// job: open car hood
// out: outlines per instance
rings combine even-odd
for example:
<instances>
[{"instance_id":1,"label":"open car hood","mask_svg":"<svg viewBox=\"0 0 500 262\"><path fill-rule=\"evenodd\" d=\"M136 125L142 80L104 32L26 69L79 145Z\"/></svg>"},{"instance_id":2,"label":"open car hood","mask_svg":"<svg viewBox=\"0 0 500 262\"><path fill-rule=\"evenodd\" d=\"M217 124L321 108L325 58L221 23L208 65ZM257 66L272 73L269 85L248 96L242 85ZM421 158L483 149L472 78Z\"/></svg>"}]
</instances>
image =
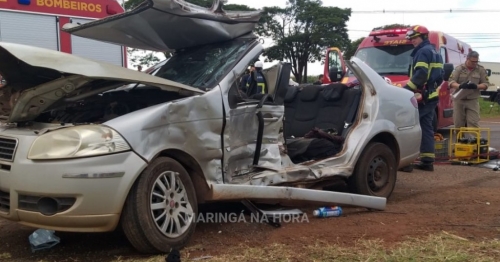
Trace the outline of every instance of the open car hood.
<instances>
[{"instance_id":1,"label":"open car hood","mask_svg":"<svg viewBox=\"0 0 500 262\"><path fill-rule=\"evenodd\" d=\"M180 0L145 0L136 8L125 13L112 16L81 25L69 23L63 26L63 31L82 37L136 48L157 51L170 51L218 42L230 40L252 32L261 17L261 11L228 11L222 10L222 0L214 0L213 7L208 9Z\"/></svg>"},{"instance_id":2,"label":"open car hood","mask_svg":"<svg viewBox=\"0 0 500 262\"><path fill-rule=\"evenodd\" d=\"M0 117L3 121L14 122L34 120L40 114L55 104L67 101L77 101L83 97L101 93L128 84L138 83L159 88L165 90L181 93L187 96L205 93L202 90L144 73L113 65L99 62L56 51L24 45L0 42L0 73L7 84L0 87Z\"/></svg>"}]
</instances>

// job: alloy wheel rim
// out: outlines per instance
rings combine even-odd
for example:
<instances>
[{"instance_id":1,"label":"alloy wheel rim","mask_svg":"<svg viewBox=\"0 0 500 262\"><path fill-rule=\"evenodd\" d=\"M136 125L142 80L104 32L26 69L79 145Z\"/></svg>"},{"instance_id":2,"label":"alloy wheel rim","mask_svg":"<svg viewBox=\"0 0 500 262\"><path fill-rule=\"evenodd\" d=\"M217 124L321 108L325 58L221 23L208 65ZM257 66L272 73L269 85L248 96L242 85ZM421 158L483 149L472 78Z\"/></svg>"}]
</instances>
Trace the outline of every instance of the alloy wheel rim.
<instances>
[{"instance_id":1,"label":"alloy wheel rim","mask_svg":"<svg viewBox=\"0 0 500 262\"><path fill-rule=\"evenodd\" d=\"M166 171L159 175L152 187L150 191L150 207L152 216L155 224L162 234L170 238L177 238L188 230L194 219L194 211L189 201L186 189L179 177L178 173L171 171Z\"/></svg>"}]
</instances>

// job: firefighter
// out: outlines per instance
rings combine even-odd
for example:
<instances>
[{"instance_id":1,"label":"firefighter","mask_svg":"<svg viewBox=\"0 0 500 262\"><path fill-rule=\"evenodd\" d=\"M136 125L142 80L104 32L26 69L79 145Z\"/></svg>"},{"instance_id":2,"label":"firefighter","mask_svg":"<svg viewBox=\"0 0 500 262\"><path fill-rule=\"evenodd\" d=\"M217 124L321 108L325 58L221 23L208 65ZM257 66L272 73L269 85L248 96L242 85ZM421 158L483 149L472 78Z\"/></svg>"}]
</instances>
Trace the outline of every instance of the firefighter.
<instances>
[{"instance_id":1,"label":"firefighter","mask_svg":"<svg viewBox=\"0 0 500 262\"><path fill-rule=\"evenodd\" d=\"M263 64L261 61L257 61L254 65L254 69L250 71L250 76L247 81L247 93L248 97L256 97L260 96L258 94L262 95L267 93L267 88L265 79L263 75L262 68L263 70Z\"/></svg>"},{"instance_id":2,"label":"firefighter","mask_svg":"<svg viewBox=\"0 0 500 262\"><path fill-rule=\"evenodd\" d=\"M453 102L454 106L453 114L454 120L454 126L457 128L468 126L467 127L479 128L480 112L479 106L480 90L485 90L488 88L489 84L487 73L484 67L478 64L479 60L479 55L477 51L473 51L468 53L466 62L456 67L450 77L450 82L449 86L454 90L455 97Z\"/></svg>"},{"instance_id":3,"label":"firefighter","mask_svg":"<svg viewBox=\"0 0 500 262\"><path fill-rule=\"evenodd\" d=\"M410 70L410 81L403 87L406 89L416 93L416 97L420 97L418 110L422 132L422 136L420 148L420 163L415 165L416 168L427 171L434 171L435 152L433 119L436 108L439 101L438 93L437 89L443 81L444 72L443 67L443 59L431 44L428 38L429 31L425 27L416 25L412 27L407 31L406 38L410 40L415 47L411 54L412 60Z\"/></svg>"}]
</instances>

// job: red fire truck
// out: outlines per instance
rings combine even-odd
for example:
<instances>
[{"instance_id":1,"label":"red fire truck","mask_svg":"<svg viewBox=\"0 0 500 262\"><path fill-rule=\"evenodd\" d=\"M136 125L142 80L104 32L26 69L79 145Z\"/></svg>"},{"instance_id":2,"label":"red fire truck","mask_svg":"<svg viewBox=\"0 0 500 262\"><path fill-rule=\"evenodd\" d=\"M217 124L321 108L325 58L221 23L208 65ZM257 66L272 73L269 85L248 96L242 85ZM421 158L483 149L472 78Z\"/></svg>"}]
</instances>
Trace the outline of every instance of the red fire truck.
<instances>
[{"instance_id":1,"label":"red fire truck","mask_svg":"<svg viewBox=\"0 0 500 262\"><path fill-rule=\"evenodd\" d=\"M126 49L121 46L87 39L71 35L61 30L62 26L67 23L86 23L93 20L124 12L122 6L115 0L0 0L0 41L7 42L30 45L64 52L95 60L102 61L125 67L127 66Z\"/></svg>"},{"instance_id":2,"label":"red fire truck","mask_svg":"<svg viewBox=\"0 0 500 262\"><path fill-rule=\"evenodd\" d=\"M356 51L355 56L359 58L370 66L379 74L390 79L393 85L400 87L404 86L409 80L408 74L411 61L410 54L414 48L410 41L405 38L407 29L389 29L387 30L380 30L371 32L361 43ZM442 32L434 31L429 32L429 39L431 43L442 56L445 63L452 64L454 68L461 63L465 62L467 54L472 50L470 46L453 37ZM439 103L435 115L435 121L434 125L435 129L441 128L453 125L453 106L447 80L439 88ZM329 73L330 67L336 67L339 69L341 81L344 83L353 80L354 77L347 72L341 50L335 47L327 49L325 61L323 83L330 83Z\"/></svg>"}]
</instances>

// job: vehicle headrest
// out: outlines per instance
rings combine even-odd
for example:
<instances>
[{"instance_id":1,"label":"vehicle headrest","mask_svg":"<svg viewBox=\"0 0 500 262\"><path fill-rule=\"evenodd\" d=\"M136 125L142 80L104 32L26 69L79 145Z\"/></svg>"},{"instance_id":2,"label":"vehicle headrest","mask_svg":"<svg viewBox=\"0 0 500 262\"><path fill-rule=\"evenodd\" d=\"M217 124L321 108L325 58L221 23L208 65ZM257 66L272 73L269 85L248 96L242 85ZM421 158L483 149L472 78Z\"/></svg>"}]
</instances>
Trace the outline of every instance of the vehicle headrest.
<instances>
[{"instance_id":1,"label":"vehicle headrest","mask_svg":"<svg viewBox=\"0 0 500 262\"><path fill-rule=\"evenodd\" d=\"M338 83L334 83L326 86L325 85L322 94L323 98L327 101L336 101L342 98L344 91L348 88L346 85Z\"/></svg>"},{"instance_id":2,"label":"vehicle headrest","mask_svg":"<svg viewBox=\"0 0 500 262\"><path fill-rule=\"evenodd\" d=\"M303 87L303 88L299 95L301 101L307 102L308 101L314 101L317 99L318 95L323 88L322 86L316 85L311 85Z\"/></svg>"},{"instance_id":3,"label":"vehicle headrest","mask_svg":"<svg viewBox=\"0 0 500 262\"><path fill-rule=\"evenodd\" d=\"M287 103L293 102L298 93L300 88L297 86L290 86L287 88L287 92L284 99L284 102Z\"/></svg>"}]
</instances>

